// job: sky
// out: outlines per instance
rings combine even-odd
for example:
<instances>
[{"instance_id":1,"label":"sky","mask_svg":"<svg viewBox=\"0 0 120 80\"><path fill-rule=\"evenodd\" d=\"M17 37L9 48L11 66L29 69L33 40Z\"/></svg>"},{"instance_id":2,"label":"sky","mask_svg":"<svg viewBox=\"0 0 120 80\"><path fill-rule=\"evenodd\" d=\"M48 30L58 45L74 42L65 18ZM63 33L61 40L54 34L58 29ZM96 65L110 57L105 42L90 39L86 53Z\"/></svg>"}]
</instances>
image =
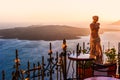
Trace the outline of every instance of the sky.
<instances>
[{"instance_id":1,"label":"sky","mask_svg":"<svg viewBox=\"0 0 120 80\"><path fill-rule=\"evenodd\" d=\"M102 22L112 22L120 20L120 9L119 11L120 5L120 0L0 0L0 23L5 23L9 22L10 23L31 23L56 24L76 24L76 25L80 23L89 22L89 24L92 20L92 16L94 15L98 15L99 17L99 21Z\"/></svg>"}]
</instances>

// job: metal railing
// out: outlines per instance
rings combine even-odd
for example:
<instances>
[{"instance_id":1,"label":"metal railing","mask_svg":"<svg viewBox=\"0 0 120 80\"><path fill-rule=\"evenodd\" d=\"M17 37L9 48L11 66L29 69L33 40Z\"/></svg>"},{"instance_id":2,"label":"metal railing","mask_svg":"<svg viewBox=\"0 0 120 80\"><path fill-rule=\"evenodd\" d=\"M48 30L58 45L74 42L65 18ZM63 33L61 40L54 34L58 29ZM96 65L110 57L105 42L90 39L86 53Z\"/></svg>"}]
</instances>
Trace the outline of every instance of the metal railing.
<instances>
[{"instance_id":1,"label":"metal railing","mask_svg":"<svg viewBox=\"0 0 120 80\"><path fill-rule=\"evenodd\" d=\"M16 50L15 55L16 53L16 57L14 61L15 63L14 68L15 68L11 75L12 75L12 80L66 80L70 79L68 77L69 67L70 65L67 60L68 60L67 57L68 55L72 53L71 51L67 51L67 46L65 38L63 41L62 47L63 51L59 53L57 52L56 51L56 56L51 55L53 54L52 49L52 45L50 42L49 47L49 51L48 53L49 57L47 59L47 63L45 63L44 58L45 60L44 56L42 56L41 63L39 62L37 62L37 66L34 62L33 65L32 69L30 66L31 66L31 65L29 61L28 61L26 70L20 69L20 66L22 66L22 64L20 64L20 60L18 54L18 50ZM85 49L85 43L84 41L82 46L83 48L82 50L81 47L79 44L79 42L76 47L76 52L78 56L81 52L81 51L86 50L88 50L84 53L89 53L90 48L89 50L89 48ZM120 44L119 42L118 49L118 59L119 59L120 59ZM2 74L2 80L6 80L5 77L5 72L3 69ZM120 75L120 66L119 67L118 66L118 71ZM75 72L76 76L78 74L76 70L76 74ZM119 63L119 64L120 65L120 63L120 62ZM77 64L75 65L77 66ZM77 71L77 67L76 68ZM74 51L73 52L74 54Z\"/></svg>"}]
</instances>

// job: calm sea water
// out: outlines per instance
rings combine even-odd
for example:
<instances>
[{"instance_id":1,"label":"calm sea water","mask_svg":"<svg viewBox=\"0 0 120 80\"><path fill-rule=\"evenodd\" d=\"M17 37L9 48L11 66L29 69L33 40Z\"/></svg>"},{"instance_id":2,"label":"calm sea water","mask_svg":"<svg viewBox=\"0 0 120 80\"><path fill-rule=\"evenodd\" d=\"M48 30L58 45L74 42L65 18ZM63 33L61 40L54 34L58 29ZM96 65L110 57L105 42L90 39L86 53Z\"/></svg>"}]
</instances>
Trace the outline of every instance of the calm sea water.
<instances>
[{"instance_id":1,"label":"calm sea water","mask_svg":"<svg viewBox=\"0 0 120 80\"><path fill-rule=\"evenodd\" d=\"M6 74L6 76L7 80L12 80L10 79L11 77L11 72L15 69L13 68L15 56L15 50L18 49L19 56L21 65L20 68L22 69L26 69L28 60L31 62L29 63L36 63L36 65L38 61L41 62L41 57L44 56L47 61L49 46L49 43L51 42L52 43L53 57L58 50L59 54L62 50L61 46L62 44L62 40L50 41L43 41L44 40L36 41L23 40L11 39L0 39L0 77L1 79L1 74L2 70L5 70ZM115 47L117 51L118 49L118 42L120 41L120 37L119 36L120 32L107 32L105 33L101 35L100 34L101 39L101 43L102 47L104 44L104 49L102 50L108 49L106 48ZM89 37L90 36L84 36L80 39L71 40L67 40L67 44L68 48L66 49L73 51L73 50L75 51L76 50L76 46L78 43L82 46L83 44L81 43L86 42L86 49L88 46L89 48L89 44L88 45L87 43L89 43ZM107 43L110 42L110 44Z\"/></svg>"}]
</instances>

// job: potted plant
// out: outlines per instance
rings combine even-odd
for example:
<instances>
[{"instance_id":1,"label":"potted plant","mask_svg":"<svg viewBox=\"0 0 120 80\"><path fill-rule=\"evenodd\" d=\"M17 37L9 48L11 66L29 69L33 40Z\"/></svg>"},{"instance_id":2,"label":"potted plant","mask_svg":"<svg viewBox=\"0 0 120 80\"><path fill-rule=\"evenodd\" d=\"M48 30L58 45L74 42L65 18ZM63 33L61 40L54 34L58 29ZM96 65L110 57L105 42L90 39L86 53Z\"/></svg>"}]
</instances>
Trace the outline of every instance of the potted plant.
<instances>
[{"instance_id":1,"label":"potted plant","mask_svg":"<svg viewBox=\"0 0 120 80\"><path fill-rule=\"evenodd\" d=\"M110 48L112 49L107 49L105 52L106 57L107 55L107 64L112 64L114 65L108 68L110 71L113 70L117 69L117 67L116 63L117 59L116 56L117 56L115 48ZM113 75L114 76L116 72L117 71L113 72L108 72L108 75Z\"/></svg>"},{"instance_id":2,"label":"potted plant","mask_svg":"<svg viewBox=\"0 0 120 80\"><path fill-rule=\"evenodd\" d=\"M106 57L107 55L107 62L110 63L116 63L117 58L115 57L117 56L115 48L110 48L112 49L107 49L105 52Z\"/></svg>"}]
</instances>

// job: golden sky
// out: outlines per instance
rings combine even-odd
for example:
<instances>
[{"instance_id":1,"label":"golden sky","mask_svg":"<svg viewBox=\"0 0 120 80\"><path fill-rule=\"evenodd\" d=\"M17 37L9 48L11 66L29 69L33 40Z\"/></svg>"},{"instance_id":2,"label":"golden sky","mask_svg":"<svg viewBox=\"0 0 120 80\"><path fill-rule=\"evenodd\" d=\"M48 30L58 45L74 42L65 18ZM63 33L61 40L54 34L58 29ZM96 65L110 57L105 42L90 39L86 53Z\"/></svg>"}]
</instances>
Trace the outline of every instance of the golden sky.
<instances>
[{"instance_id":1,"label":"golden sky","mask_svg":"<svg viewBox=\"0 0 120 80\"><path fill-rule=\"evenodd\" d=\"M72 23L85 22L91 21L91 17L94 15L98 15L100 17L100 21L105 22L115 21L120 20L120 9L119 11L120 5L120 0L0 0L0 22L25 22L42 23Z\"/></svg>"}]
</instances>

